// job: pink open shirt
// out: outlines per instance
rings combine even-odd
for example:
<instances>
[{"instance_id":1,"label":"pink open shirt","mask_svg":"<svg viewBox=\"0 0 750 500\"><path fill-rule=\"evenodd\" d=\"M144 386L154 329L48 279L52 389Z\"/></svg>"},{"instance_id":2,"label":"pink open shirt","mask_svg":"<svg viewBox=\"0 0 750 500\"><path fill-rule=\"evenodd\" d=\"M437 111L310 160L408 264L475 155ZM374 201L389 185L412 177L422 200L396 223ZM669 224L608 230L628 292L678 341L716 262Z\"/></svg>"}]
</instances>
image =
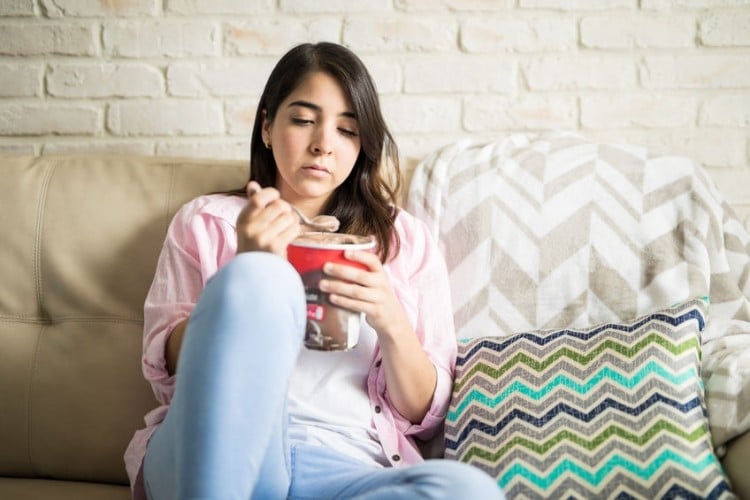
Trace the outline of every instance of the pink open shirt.
<instances>
[{"instance_id":1,"label":"pink open shirt","mask_svg":"<svg viewBox=\"0 0 750 500\"><path fill-rule=\"evenodd\" d=\"M136 432L125 453L125 463L135 498L144 498L140 471L149 438L164 418L174 392L175 377L167 374L165 355L166 340L176 324L189 316L207 280L236 254L235 220L247 200L239 196L208 195L199 197L184 205L177 213L170 224L151 288L145 301L142 370L161 405L144 416L146 427ZM402 466L421 462L422 458L411 437L427 439L434 435L445 417L450 396L456 351L456 344L447 272L443 258L424 224L401 209L394 224L402 242L398 256L386 264L386 269L395 292L406 312L424 349L436 368L437 382L431 406L423 421L415 425L399 414L390 402L380 361L381 355L377 346L370 365L367 386L368 394L374 409L373 420L383 447L393 466Z\"/></svg>"}]
</instances>

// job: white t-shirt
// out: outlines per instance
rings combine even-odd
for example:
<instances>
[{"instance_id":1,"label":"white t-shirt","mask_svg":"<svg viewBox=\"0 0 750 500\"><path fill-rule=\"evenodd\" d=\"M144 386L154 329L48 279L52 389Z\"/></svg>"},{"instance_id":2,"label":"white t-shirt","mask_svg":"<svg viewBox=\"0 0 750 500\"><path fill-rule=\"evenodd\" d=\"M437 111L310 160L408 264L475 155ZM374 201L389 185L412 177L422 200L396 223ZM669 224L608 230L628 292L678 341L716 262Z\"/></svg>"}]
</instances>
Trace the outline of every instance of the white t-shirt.
<instances>
[{"instance_id":1,"label":"white t-shirt","mask_svg":"<svg viewBox=\"0 0 750 500\"><path fill-rule=\"evenodd\" d=\"M366 380L376 341L376 332L362 319L358 344L348 351L317 351L302 347L296 366L291 376L288 397L288 408L289 418L288 435L290 443L301 443L321 445L369 464L385 466L389 464L379 440L372 419L371 403L367 393Z\"/></svg>"}]
</instances>

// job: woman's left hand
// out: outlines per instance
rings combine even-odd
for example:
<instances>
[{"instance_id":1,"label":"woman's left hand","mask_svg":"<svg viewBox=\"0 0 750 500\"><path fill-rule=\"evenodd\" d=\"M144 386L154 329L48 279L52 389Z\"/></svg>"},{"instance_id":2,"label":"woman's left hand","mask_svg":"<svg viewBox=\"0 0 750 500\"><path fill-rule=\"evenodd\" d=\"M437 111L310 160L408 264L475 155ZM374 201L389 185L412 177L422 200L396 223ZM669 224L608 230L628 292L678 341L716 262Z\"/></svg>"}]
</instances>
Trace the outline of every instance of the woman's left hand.
<instances>
[{"instance_id":1,"label":"woman's left hand","mask_svg":"<svg viewBox=\"0 0 750 500\"><path fill-rule=\"evenodd\" d=\"M358 312L364 313L367 321L378 334L380 340L393 339L404 332L411 332L412 328L407 316L392 288L387 274L377 255L371 252L350 250L345 253L345 257L349 260L363 264L368 270L358 268L344 264L327 262L323 269L327 276L319 282L321 290L329 294L329 300L335 305Z\"/></svg>"},{"instance_id":2,"label":"woman's left hand","mask_svg":"<svg viewBox=\"0 0 750 500\"><path fill-rule=\"evenodd\" d=\"M414 424L421 422L430 406L437 382L436 370L424 351L406 313L394 292L384 268L377 255L366 251L346 251L345 258L366 265L367 271L344 264L326 263L323 269L327 276L320 283L321 290L329 294L330 301L336 305L365 314L367 321L377 334L382 356L382 366L385 373L386 387L391 401L400 414Z\"/></svg>"}]
</instances>

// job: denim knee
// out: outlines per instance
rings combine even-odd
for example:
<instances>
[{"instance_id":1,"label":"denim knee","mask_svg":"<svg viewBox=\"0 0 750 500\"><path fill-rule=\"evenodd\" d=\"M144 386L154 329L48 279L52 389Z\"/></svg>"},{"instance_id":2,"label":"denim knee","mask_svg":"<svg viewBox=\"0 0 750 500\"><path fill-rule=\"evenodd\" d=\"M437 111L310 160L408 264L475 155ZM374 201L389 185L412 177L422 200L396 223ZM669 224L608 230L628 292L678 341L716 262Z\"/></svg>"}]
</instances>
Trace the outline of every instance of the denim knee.
<instances>
[{"instance_id":1,"label":"denim knee","mask_svg":"<svg viewBox=\"0 0 750 500\"><path fill-rule=\"evenodd\" d=\"M249 341L259 348L269 349L282 348L294 353L301 346L306 322L306 312L304 288L298 274L286 260L266 252L246 252L238 255L218 271L207 283L188 323L188 337L192 336L198 344L211 343L214 349L233 349ZM250 331L259 332L263 335L246 335Z\"/></svg>"},{"instance_id":2,"label":"denim knee","mask_svg":"<svg viewBox=\"0 0 750 500\"><path fill-rule=\"evenodd\" d=\"M445 459L437 459L428 461L413 467L417 469L425 469L421 472L426 473L425 483L430 491L423 491L425 498L442 499L453 499L460 498L490 500L503 500L505 496L502 490L491 476L478 468L464 463Z\"/></svg>"}]
</instances>

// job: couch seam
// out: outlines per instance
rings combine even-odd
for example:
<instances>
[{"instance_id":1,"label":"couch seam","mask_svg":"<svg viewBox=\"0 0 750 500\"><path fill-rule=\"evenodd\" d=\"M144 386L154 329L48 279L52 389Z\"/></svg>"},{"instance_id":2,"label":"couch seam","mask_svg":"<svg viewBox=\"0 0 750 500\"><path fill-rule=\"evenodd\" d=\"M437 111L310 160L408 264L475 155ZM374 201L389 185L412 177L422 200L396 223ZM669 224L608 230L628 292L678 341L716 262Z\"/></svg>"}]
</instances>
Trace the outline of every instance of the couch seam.
<instances>
[{"instance_id":1,"label":"couch seam","mask_svg":"<svg viewBox=\"0 0 750 500\"><path fill-rule=\"evenodd\" d=\"M57 323L66 322L92 323L99 322L129 324L143 324L142 318L127 318L105 317L70 316L63 316L52 318L44 318L17 316L4 316L0 318L0 323L11 322L33 324L49 325Z\"/></svg>"},{"instance_id":2,"label":"couch seam","mask_svg":"<svg viewBox=\"0 0 750 500\"><path fill-rule=\"evenodd\" d=\"M33 250L34 266L33 264L34 274L35 292L39 309L43 317L48 317L43 305L43 283L41 258L42 246L43 212L46 205L48 188L53 173L55 169L56 163L51 162L47 168L42 183L37 208L34 235L34 246Z\"/></svg>"},{"instance_id":3,"label":"couch seam","mask_svg":"<svg viewBox=\"0 0 750 500\"><path fill-rule=\"evenodd\" d=\"M38 355L41 347L41 339L46 329L46 325L39 325L41 326L38 332L34 351L33 360L30 367L29 376L27 387L27 452L30 470L32 477L37 477L37 472L33 455L33 402L33 383L35 374L37 370Z\"/></svg>"}]
</instances>

